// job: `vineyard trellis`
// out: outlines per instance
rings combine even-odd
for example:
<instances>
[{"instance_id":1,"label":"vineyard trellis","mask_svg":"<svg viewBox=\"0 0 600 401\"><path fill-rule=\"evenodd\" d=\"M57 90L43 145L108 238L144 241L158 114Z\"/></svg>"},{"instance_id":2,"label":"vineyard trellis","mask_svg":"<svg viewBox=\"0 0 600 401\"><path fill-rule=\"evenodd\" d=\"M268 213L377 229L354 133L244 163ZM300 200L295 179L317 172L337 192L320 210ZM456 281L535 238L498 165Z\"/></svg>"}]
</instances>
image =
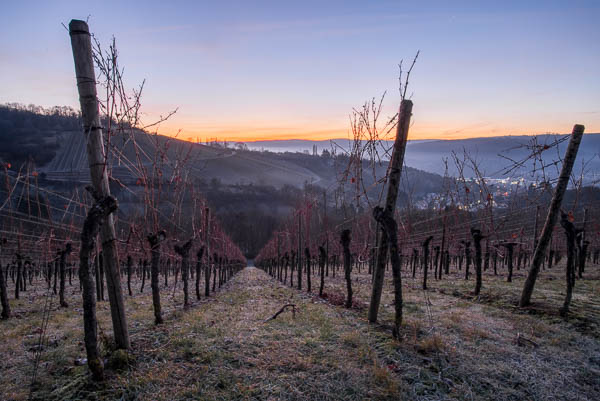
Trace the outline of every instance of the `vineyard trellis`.
<instances>
[{"instance_id":1,"label":"vineyard trellis","mask_svg":"<svg viewBox=\"0 0 600 401\"><path fill-rule=\"evenodd\" d=\"M98 42L92 44L86 22L72 21L72 39L88 41L86 72L76 65L78 83L89 90L80 92L84 111L88 101L97 100L96 85L104 87L106 97L83 113L83 132L89 145L91 185L84 191L85 182L78 182L70 191L46 188L32 161L14 170L7 162L2 165L4 188L0 188L0 298L4 320L22 312L10 309L9 299L45 289L46 301L39 342L41 346L56 294L59 308L75 308L67 302L67 290L82 296L87 363L96 381L104 378L95 306L104 300L105 284L112 310L114 339L118 348L129 349L129 337L124 300L145 292L146 280L150 280L155 325L164 323L166 312L161 304L161 296L179 297L179 280L183 283L181 306L186 310L195 304L189 281L193 280L196 301L209 296L247 264L243 253L225 232L187 170L195 154L194 144L182 145L144 130L156 129L172 112L154 123L142 124L139 115L143 85L131 95L126 92L114 42L105 54ZM406 208L397 207L398 191L411 192L403 162L413 102L405 98L408 79L404 83L399 113L388 120L382 131L376 127L383 103L369 102L351 118L354 140L348 164L341 170L339 188L309 189L256 257L255 264L286 285L317 294L326 300L350 308L362 308L358 278L368 277L372 291L368 320L376 323L385 284L385 276L391 269L394 301L393 337L402 338L403 297L403 276L413 285L418 271L425 304L429 307L428 295L433 283L455 274L470 283L472 266L475 270L474 298L482 295L487 275L504 276L511 282L515 271L530 269L533 275L552 269L566 256L567 294L559 313L568 315L575 283L586 274L586 263L600 264L600 203L580 198L585 189L567 168L554 188L544 172L541 184L529 188L515 187L514 193L503 195L512 202L506 210L497 207L494 190L470 154L453 154L459 177L444 176L444 189L429 210L417 210L409 196ZM383 163L377 143L394 128L398 129L389 167L383 177L376 177L376 165ZM565 191L569 180L574 184L576 196L568 201L550 199L551 194ZM570 150L573 155L550 165L535 166L539 170L573 164L578 150ZM566 137L549 145L533 144L531 159L570 138ZM529 305L534 286L527 281L520 306ZM551 211L540 235L538 218L547 207ZM353 192L351 205L347 205L343 186L350 181ZM559 214L566 241L554 224ZM571 138L583 136L583 127L576 126ZM134 198L139 206L116 200ZM372 168L373 177L365 177L364 168ZM527 160L512 161L517 168ZM474 178L467 178L467 169L472 169ZM378 196L368 197L373 186ZM387 185L387 198L381 207Z\"/></svg>"},{"instance_id":2,"label":"vineyard trellis","mask_svg":"<svg viewBox=\"0 0 600 401\"><path fill-rule=\"evenodd\" d=\"M200 300L199 283L203 274L206 284L205 296L209 296L209 285L215 291L247 264L242 252L223 230L217 218L211 216L207 202L186 172L187 165L193 154L194 146L171 146L171 142L157 134L145 134L144 130L158 128L157 123L143 125L139 118L141 89L130 94L126 92L114 40L106 54L96 40L92 59L92 45L87 23L73 20L70 25L80 97L82 101L83 133L87 139L92 179L87 191L82 189L87 183L67 183L62 189L52 188L31 161L15 169L7 161L2 164L2 180L4 184L0 190L0 298L2 302L2 317L6 319L22 312L10 308L8 286L13 283L16 297L24 292L34 294L46 286L49 293L46 323L52 314L54 293L58 295L60 308L73 308L66 300L66 290L81 294L84 313L85 344L88 364L94 379L103 380L103 360L98 342L98 325L95 314L96 302L103 302L105 283L112 309L114 340L118 348L129 349L129 337L124 298L137 296L132 287L136 277L141 284L139 292L143 292L145 279L150 278L156 325L164 322L164 312L160 304L160 292L172 290L173 298L177 293L179 273L184 283L183 307L194 305L189 295L188 279L196 279L196 299ZM198 249L197 269L190 269L189 250ZM106 97L95 104L97 82L106 89ZM120 203L115 200L125 194L136 202ZM185 242L186 254L177 253L179 241ZM86 61L80 63L79 48L84 48ZM117 168L126 171L117 178L112 172ZM40 339L43 344L45 328L41 327ZM95 241L98 233L102 233L100 242ZM159 283L159 276L164 276L164 284ZM131 207L135 203L143 208ZM151 269L146 268L151 259Z\"/></svg>"},{"instance_id":3,"label":"vineyard trellis","mask_svg":"<svg viewBox=\"0 0 600 401\"><path fill-rule=\"evenodd\" d=\"M483 274L492 268L495 277L504 266L507 272L507 281L511 283L514 270L530 269L519 303L521 307L529 306L536 277L541 269L550 269L561 261L563 252L567 251L567 295L560 314L566 315L574 284L575 264L580 278L587 262L600 263L599 222L597 212L598 202L593 200L582 201L584 167L579 178L571 175L578 145L583 134L583 126L576 125L571 135L556 139L551 144L541 144L535 137L527 147L531 154L520 161L507 158L512 164L504 170L512 173L532 162L532 175L539 173L537 184L523 189L520 181L508 192L500 195L511 202L505 211L497 206L494 185L482 174L475 159L465 151L462 159L455 151L452 156L458 172L457 178L444 177L445 188L433 204L438 206L424 211L415 210L409 201L406 210L395 208L399 184L393 174L402 163L412 105L404 116L402 110L408 100L402 98L401 112L390 120L397 129L396 141L385 176L378 178L375 173L377 163L381 163L375 151L380 141L376 125L382 106L372 101L354 113L351 119L352 144L346 166L342 165L338 188L333 191L336 200L334 210L328 212L327 191L321 203L317 195L308 193L303 203L299 203L290 217L263 248L256 259L258 266L286 284L289 268L291 286L294 271L298 276L297 287L302 290L301 279L305 272L308 282L307 291L311 292L311 266L320 266L316 276L320 278L319 296L336 302L341 298L325 291L331 265L331 281L335 282L335 276L343 260L346 285L346 308L352 307L351 272L367 263L371 282L372 294L368 316L371 323L376 323L385 272L392 267L396 316L392 329L393 336L399 338L402 319L402 272L411 272L414 280L418 268L423 272L422 288L427 291L427 273L430 265L435 281L462 270L464 261L465 280L470 280L470 266L475 266L474 296L479 297L484 286ZM559 210L568 210L568 222L582 227L575 231L565 228L568 239L577 233L577 241L565 243L554 225ZM351 183L356 207L351 217L343 200L339 206L337 200L347 182ZM570 144L563 159L557 150L557 159L550 163L543 162L542 152L557 149L559 144L570 139ZM373 169L372 185L380 186L377 204L369 197L364 170L366 165ZM343 245L326 251L323 247L336 232L341 234ZM539 214L547 207L549 215L540 234L538 226ZM554 188L547 169L552 167L560 171L561 165L562 170ZM568 202L563 201L569 180L576 196ZM315 260L300 263L300 242L305 242L305 257ZM388 198L384 207L380 207L383 191L385 184L388 188ZM316 220L311 220L311 210L322 211ZM300 230L302 216L306 219L303 240ZM363 204L373 209L372 213L361 211ZM285 233L287 241L282 244L279 239L281 233ZM474 178L467 178L467 169L472 170ZM408 186L407 176L403 175L403 185ZM342 147L334 145L333 154Z\"/></svg>"},{"instance_id":4,"label":"vineyard trellis","mask_svg":"<svg viewBox=\"0 0 600 401\"><path fill-rule=\"evenodd\" d=\"M524 271L533 263L535 231L535 213L537 204L523 208L493 211L494 219L503 223L494 231L484 225L489 219L488 211L470 212L454 208L444 208L440 213L430 212L418 221L413 214L411 227L400 225L397 242L397 254L403 275L420 271L424 276L428 265L433 271L433 280L440 281L445 276L467 271L466 263L472 263L475 269L474 296L479 295L485 286L485 274L510 278L513 270ZM329 253L324 250L325 240L349 227L353 237L349 246L353 273L365 267L371 279L374 268L373 255L376 249L372 239L375 235L375 226L368 224L370 217L368 211L348 218L339 210L334 210L332 205L320 205L316 197L310 201L300 203L257 256L255 263L271 275L284 283L294 286L293 277L310 274L312 278L320 281L318 295L326 299L334 297L329 282L339 292L340 271L347 271L343 266L343 246L332 240ZM600 217L597 212L600 208L600 202L563 203L563 209L572 210L568 215L578 227L587 227L586 233L587 243L580 246L581 252L577 257L577 263L598 265L600 261ZM560 262L568 249L559 229L555 227L552 231L553 241L543 258L542 271L551 270ZM328 209L329 220L324 225L322 217L311 218L311 224L306 227L302 240L298 235L298 221L310 214L309 210L322 210ZM308 262L300 264L294 256L298 241L305 241L306 255L312 258L310 265L319 268L309 273ZM427 239L437 245L431 253L419 251ZM410 211L395 210L397 221L407 221ZM434 250L442 248L442 242L445 250L443 254ZM391 265L388 260L385 268L387 272ZM308 286L298 287L308 291ZM325 268L325 259L330 269Z\"/></svg>"}]
</instances>

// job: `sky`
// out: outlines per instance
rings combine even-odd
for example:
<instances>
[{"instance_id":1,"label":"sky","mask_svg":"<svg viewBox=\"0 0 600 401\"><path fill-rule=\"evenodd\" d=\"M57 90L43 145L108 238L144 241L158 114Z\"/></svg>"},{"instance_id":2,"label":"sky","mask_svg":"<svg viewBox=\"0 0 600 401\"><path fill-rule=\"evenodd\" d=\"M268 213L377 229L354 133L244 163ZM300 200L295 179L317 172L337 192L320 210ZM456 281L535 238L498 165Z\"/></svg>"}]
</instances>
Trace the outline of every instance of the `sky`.
<instances>
[{"instance_id":1,"label":"sky","mask_svg":"<svg viewBox=\"0 0 600 401\"><path fill-rule=\"evenodd\" d=\"M600 1L325 1L100 1L25 1L5 1L0 14L0 103L15 102L45 106L66 105L79 108L69 36L64 27L72 19L87 19L91 30L104 46L115 36L126 83L131 89L146 81L142 102L143 119L148 123L176 108L178 112L160 127L159 132L193 140L211 138L232 141L276 139L320 139L348 137L350 112L372 98L379 98L386 91L384 116L393 116L399 104L398 62L409 63L419 49L421 53L412 73L408 91L414 103L409 139L454 139L470 137L570 132L574 123L585 124L587 133L600 131Z\"/></svg>"}]
</instances>

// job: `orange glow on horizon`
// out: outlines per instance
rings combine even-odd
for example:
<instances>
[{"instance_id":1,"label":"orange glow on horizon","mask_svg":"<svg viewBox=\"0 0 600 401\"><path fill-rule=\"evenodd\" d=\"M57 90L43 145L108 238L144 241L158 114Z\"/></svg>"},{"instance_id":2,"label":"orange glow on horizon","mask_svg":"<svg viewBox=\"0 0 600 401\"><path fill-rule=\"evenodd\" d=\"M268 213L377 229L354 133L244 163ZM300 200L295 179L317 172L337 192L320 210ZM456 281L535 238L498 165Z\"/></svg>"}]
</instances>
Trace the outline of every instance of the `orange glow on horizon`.
<instances>
[{"instance_id":1,"label":"orange glow on horizon","mask_svg":"<svg viewBox=\"0 0 600 401\"><path fill-rule=\"evenodd\" d=\"M200 127L192 122L181 126L174 122L169 123L163 123L158 132L163 135L174 136L180 139L195 142L203 142L212 140L234 142L249 142L287 140L307 140L320 141L334 139L344 139L351 138L350 130L343 127L323 129L306 127L293 127L253 126L249 125L244 127L224 126L215 125L208 127ZM537 129L525 126L520 129L509 127L497 127L485 124L464 126L437 125L430 125L412 126L409 135L409 140L454 140L482 137L529 135L552 133L567 133L571 131L572 126L555 125L553 129ZM586 127L586 132L598 132L600 127ZM395 132L391 132L386 139L393 140Z\"/></svg>"}]
</instances>

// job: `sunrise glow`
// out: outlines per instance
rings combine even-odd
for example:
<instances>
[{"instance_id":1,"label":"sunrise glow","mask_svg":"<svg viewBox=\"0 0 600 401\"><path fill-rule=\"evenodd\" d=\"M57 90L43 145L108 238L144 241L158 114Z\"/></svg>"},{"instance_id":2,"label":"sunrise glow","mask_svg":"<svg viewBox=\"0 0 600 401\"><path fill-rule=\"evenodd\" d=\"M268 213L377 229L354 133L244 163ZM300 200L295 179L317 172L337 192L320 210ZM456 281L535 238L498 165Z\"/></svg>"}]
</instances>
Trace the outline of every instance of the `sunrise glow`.
<instances>
[{"instance_id":1,"label":"sunrise glow","mask_svg":"<svg viewBox=\"0 0 600 401\"><path fill-rule=\"evenodd\" d=\"M453 139L469 137L569 132L575 123L585 124L587 132L600 132L600 81L596 71L600 61L597 30L598 2L510 2L497 3L437 1L422 5L383 1L373 2L267 2L256 5L234 1L223 7L203 2L174 6L152 1L143 5L114 3L122 11L115 15L106 4L79 2L37 3L35 7L17 7L9 2L2 8L6 20L0 27L3 37L15 39L1 42L0 51L11 56L0 64L0 102L34 103L44 106L63 105L78 106L68 36L61 24L71 17L88 18L96 38L106 45L115 35L127 86L134 88L146 79L142 105L143 119L149 122L177 108L177 114L160 126L160 133L190 140L213 138L232 141L347 138L350 112L370 99L386 93L384 116L392 116L398 106L398 62L408 63L419 49L422 53L411 76L408 92L415 104L410 139ZM22 20L36 28L15 36L16 24Z\"/></svg>"}]
</instances>

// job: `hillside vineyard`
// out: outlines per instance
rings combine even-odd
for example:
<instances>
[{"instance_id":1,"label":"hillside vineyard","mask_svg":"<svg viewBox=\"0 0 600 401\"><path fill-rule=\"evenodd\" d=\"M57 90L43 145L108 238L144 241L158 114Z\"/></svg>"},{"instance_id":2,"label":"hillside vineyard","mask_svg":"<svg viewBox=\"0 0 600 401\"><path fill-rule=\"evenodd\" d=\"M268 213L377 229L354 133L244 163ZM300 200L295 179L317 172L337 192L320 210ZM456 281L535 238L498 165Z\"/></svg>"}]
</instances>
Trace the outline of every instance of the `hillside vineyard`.
<instances>
[{"instance_id":1,"label":"hillside vineyard","mask_svg":"<svg viewBox=\"0 0 600 401\"><path fill-rule=\"evenodd\" d=\"M174 112L142 125L141 89L127 91L114 40L106 49L91 35L87 21L72 20L68 27L80 108L0 105L0 333L0 400L90 399L99 400L277 399L288 400L440 399L565 400L600 399L600 194L594 150L600 134L584 134L584 125L574 124L571 134L442 141L408 141L414 118L421 112L406 90L420 52L400 74L400 102L394 117L383 123L383 101L373 99L351 113L348 139L309 143L313 152L252 150L244 143L186 141L159 134L158 129ZM252 146L293 146L260 142Z\"/></svg>"}]
</instances>

